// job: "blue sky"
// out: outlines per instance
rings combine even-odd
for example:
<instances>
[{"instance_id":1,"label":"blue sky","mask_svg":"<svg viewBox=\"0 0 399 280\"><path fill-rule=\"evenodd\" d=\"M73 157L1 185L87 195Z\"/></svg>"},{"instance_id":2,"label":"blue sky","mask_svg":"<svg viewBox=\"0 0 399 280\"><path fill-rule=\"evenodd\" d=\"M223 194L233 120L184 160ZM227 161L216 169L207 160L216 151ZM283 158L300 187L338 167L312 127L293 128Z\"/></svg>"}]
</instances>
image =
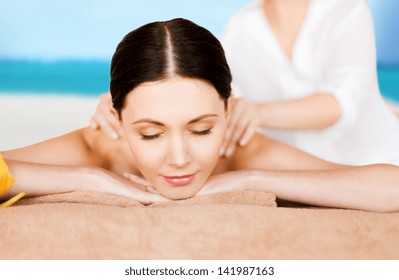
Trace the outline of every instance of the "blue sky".
<instances>
[{"instance_id":1,"label":"blue sky","mask_svg":"<svg viewBox=\"0 0 399 280\"><path fill-rule=\"evenodd\" d=\"M50 60L59 59L103 59L108 60L112 54L116 45L127 32L145 23L156 20L163 20L178 17L188 18L209 29L219 37L229 17L241 7L250 2L250 0L171 0L167 1L155 0L23 0L0 0L0 58L6 58ZM378 56L380 63L399 63L399 37L393 34L399 30L399 0L369 0L374 15L376 32Z\"/></svg>"},{"instance_id":2,"label":"blue sky","mask_svg":"<svg viewBox=\"0 0 399 280\"><path fill-rule=\"evenodd\" d=\"M385 64L399 64L399 15L398 17L399 9L399 0L368 0L369 4L371 8L373 14L376 37L377 50L379 62Z\"/></svg>"},{"instance_id":3,"label":"blue sky","mask_svg":"<svg viewBox=\"0 0 399 280\"><path fill-rule=\"evenodd\" d=\"M165 20L177 17L185 17L209 29L217 35L221 34L227 20L235 11L250 1L246 0L171 0L167 1L153 0L57 0L0 0L1 5L0 14L0 57L15 58L55 59L60 58L84 58L107 59L112 55L115 47L124 35L133 29L146 23L157 20Z\"/></svg>"}]
</instances>

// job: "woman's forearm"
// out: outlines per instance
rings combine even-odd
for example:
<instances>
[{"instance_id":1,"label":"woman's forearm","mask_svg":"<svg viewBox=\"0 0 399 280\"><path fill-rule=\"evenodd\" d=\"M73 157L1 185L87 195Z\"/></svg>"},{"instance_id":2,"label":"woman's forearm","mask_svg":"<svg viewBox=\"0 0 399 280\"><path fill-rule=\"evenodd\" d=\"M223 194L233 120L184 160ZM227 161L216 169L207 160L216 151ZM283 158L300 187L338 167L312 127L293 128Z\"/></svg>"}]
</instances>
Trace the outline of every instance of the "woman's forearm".
<instances>
[{"instance_id":1,"label":"woman's forearm","mask_svg":"<svg viewBox=\"0 0 399 280\"><path fill-rule=\"evenodd\" d=\"M257 109L260 113L261 125L263 127L275 129L323 129L331 126L338 121L341 116L340 106L334 96L330 94L318 93L313 95L299 99L292 100L261 103L256 105Z\"/></svg>"},{"instance_id":2,"label":"woman's forearm","mask_svg":"<svg viewBox=\"0 0 399 280\"><path fill-rule=\"evenodd\" d=\"M399 211L399 167L390 165L371 165L367 166L355 167L331 170L313 171L251 171L250 181L245 184L253 190L273 192L278 197L285 200L298 202L311 205L339 208L345 208L381 212L392 212Z\"/></svg>"},{"instance_id":3,"label":"woman's forearm","mask_svg":"<svg viewBox=\"0 0 399 280\"><path fill-rule=\"evenodd\" d=\"M27 196L34 196L68 192L79 190L93 190L96 188L100 188L100 184L97 184L99 171L98 168L63 166L41 164L11 160L6 160L10 172L15 179L15 183L7 193L0 197L2 199L6 199L15 195L21 192L25 192Z\"/></svg>"}]
</instances>

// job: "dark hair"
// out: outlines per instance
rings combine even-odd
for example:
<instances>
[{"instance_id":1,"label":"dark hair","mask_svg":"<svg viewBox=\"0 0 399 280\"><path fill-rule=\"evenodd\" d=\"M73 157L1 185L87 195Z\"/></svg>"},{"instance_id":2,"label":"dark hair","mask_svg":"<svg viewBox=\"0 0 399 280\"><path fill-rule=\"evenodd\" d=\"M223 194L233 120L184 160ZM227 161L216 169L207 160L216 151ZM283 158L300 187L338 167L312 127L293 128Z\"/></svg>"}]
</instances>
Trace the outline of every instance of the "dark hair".
<instances>
[{"instance_id":1,"label":"dark hair","mask_svg":"<svg viewBox=\"0 0 399 280\"><path fill-rule=\"evenodd\" d=\"M188 20L179 18L167 21L149 23L128 33L118 45L112 59L110 90L114 107L120 115L122 109L124 105L127 94L140 84L147 82L161 80L176 75L183 77L199 79L212 84L227 107L227 100L231 93L231 74L220 42L206 29Z\"/></svg>"}]
</instances>

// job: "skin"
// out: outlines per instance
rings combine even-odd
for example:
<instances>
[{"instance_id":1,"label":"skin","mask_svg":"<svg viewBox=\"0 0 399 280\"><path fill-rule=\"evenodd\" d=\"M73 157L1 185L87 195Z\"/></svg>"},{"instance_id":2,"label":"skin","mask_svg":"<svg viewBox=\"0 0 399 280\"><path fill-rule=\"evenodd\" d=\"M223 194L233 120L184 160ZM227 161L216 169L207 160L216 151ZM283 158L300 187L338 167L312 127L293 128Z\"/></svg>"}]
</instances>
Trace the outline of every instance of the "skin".
<instances>
[{"instance_id":1,"label":"skin","mask_svg":"<svg viewBox=\"0 0 399 280\"><path fill-rule=\"evenodd\" d=\"M226 125L226 114L222 100L217 98L217 93L213 87L199 80L191 80L175 77L168 80L148 83L139 86L127 97L126 108L122 113L122 119L121 123L125 138L130 148L134 159L142 174L162 195L174 199L184 198L193 196L204 184L213 171L218 161L218 154ZM195 174L194 181L187 186L181 187L174 187L166 181L164 176L178 176Z\"/></svg>"},{"instance_id":2,"label":"skin","mask_svg":"<svg viewBox=\"0 0 399 280\"><path fill-rule=\"evenodd\" d=\"M275 193L279 198L314 205L386 212L399 211L399 167L387 165L376 165L360 167L343 166L324 161L289 146L256 134L245 147L239 147L231 158L220 158L218 152L223 140L229 114L215 89L206 82L174 76L165 80L140 85L128 94L119 125L122 137L116 141L111 139L100 130L84 128L56 138L24 148L2 152L16 183L4 198L24 190L30 196L81 190L94 190L136 199L144 204L228 191L262 191ZM172 176L194 174L194 178L188 185L176 187L168 183L163 176ZM149 192L149 185L154 188Z\"/></svg>"}]
</instances>

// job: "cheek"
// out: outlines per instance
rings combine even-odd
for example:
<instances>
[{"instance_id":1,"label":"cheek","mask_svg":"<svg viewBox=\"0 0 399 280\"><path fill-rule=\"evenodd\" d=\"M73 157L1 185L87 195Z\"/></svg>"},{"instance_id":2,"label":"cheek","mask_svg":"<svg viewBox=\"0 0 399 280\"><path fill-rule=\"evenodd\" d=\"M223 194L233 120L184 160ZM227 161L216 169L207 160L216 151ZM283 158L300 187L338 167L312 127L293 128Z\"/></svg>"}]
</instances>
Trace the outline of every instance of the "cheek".
<instances>
[{"instance_id":1,"label":"cheek","mask_svg":"<svg viewBox=\"0 0 399 280\"><path fill-rule=\"evenodd\" d=\"M156 145L151 141L144 141L138 138L133 136L134 137L126 137L130 148L134 157L135 164L144 177L146 177L149 181L152 176L156 175L161 167L165 161L165 155L166 149L162 143L157 143Z\"/></svg>"},{"instance_id":2,"label":"cheek","mask_svg":"<svg viewBox=\"0 0 399 280\"><path fill-rule=\"evenodd\" d=\"M221 131L216 131L209 136L201 137L196 137L190 140L190 152L192 156L193 163L200 165L203 170L207 170L209 174L212 172L219 158L219 154L220 148L222 144L224 135Z\"/></svg>"},{"instance_id":3,"label":"cheek","mask_svg":"<svg viewBox=\"0 0 399 280\"><path fill-rule=\"evenodd\" d=\"M219 154L219 150L223 140L223 135L219 136L220 135L215 135L212 137L208 137L205 139L201 139L199 142L201 143L194 143L194 149L193 149L196 153L196 157L205 159L208 158L217 158Z\"/></svg>"}]
</instances>

